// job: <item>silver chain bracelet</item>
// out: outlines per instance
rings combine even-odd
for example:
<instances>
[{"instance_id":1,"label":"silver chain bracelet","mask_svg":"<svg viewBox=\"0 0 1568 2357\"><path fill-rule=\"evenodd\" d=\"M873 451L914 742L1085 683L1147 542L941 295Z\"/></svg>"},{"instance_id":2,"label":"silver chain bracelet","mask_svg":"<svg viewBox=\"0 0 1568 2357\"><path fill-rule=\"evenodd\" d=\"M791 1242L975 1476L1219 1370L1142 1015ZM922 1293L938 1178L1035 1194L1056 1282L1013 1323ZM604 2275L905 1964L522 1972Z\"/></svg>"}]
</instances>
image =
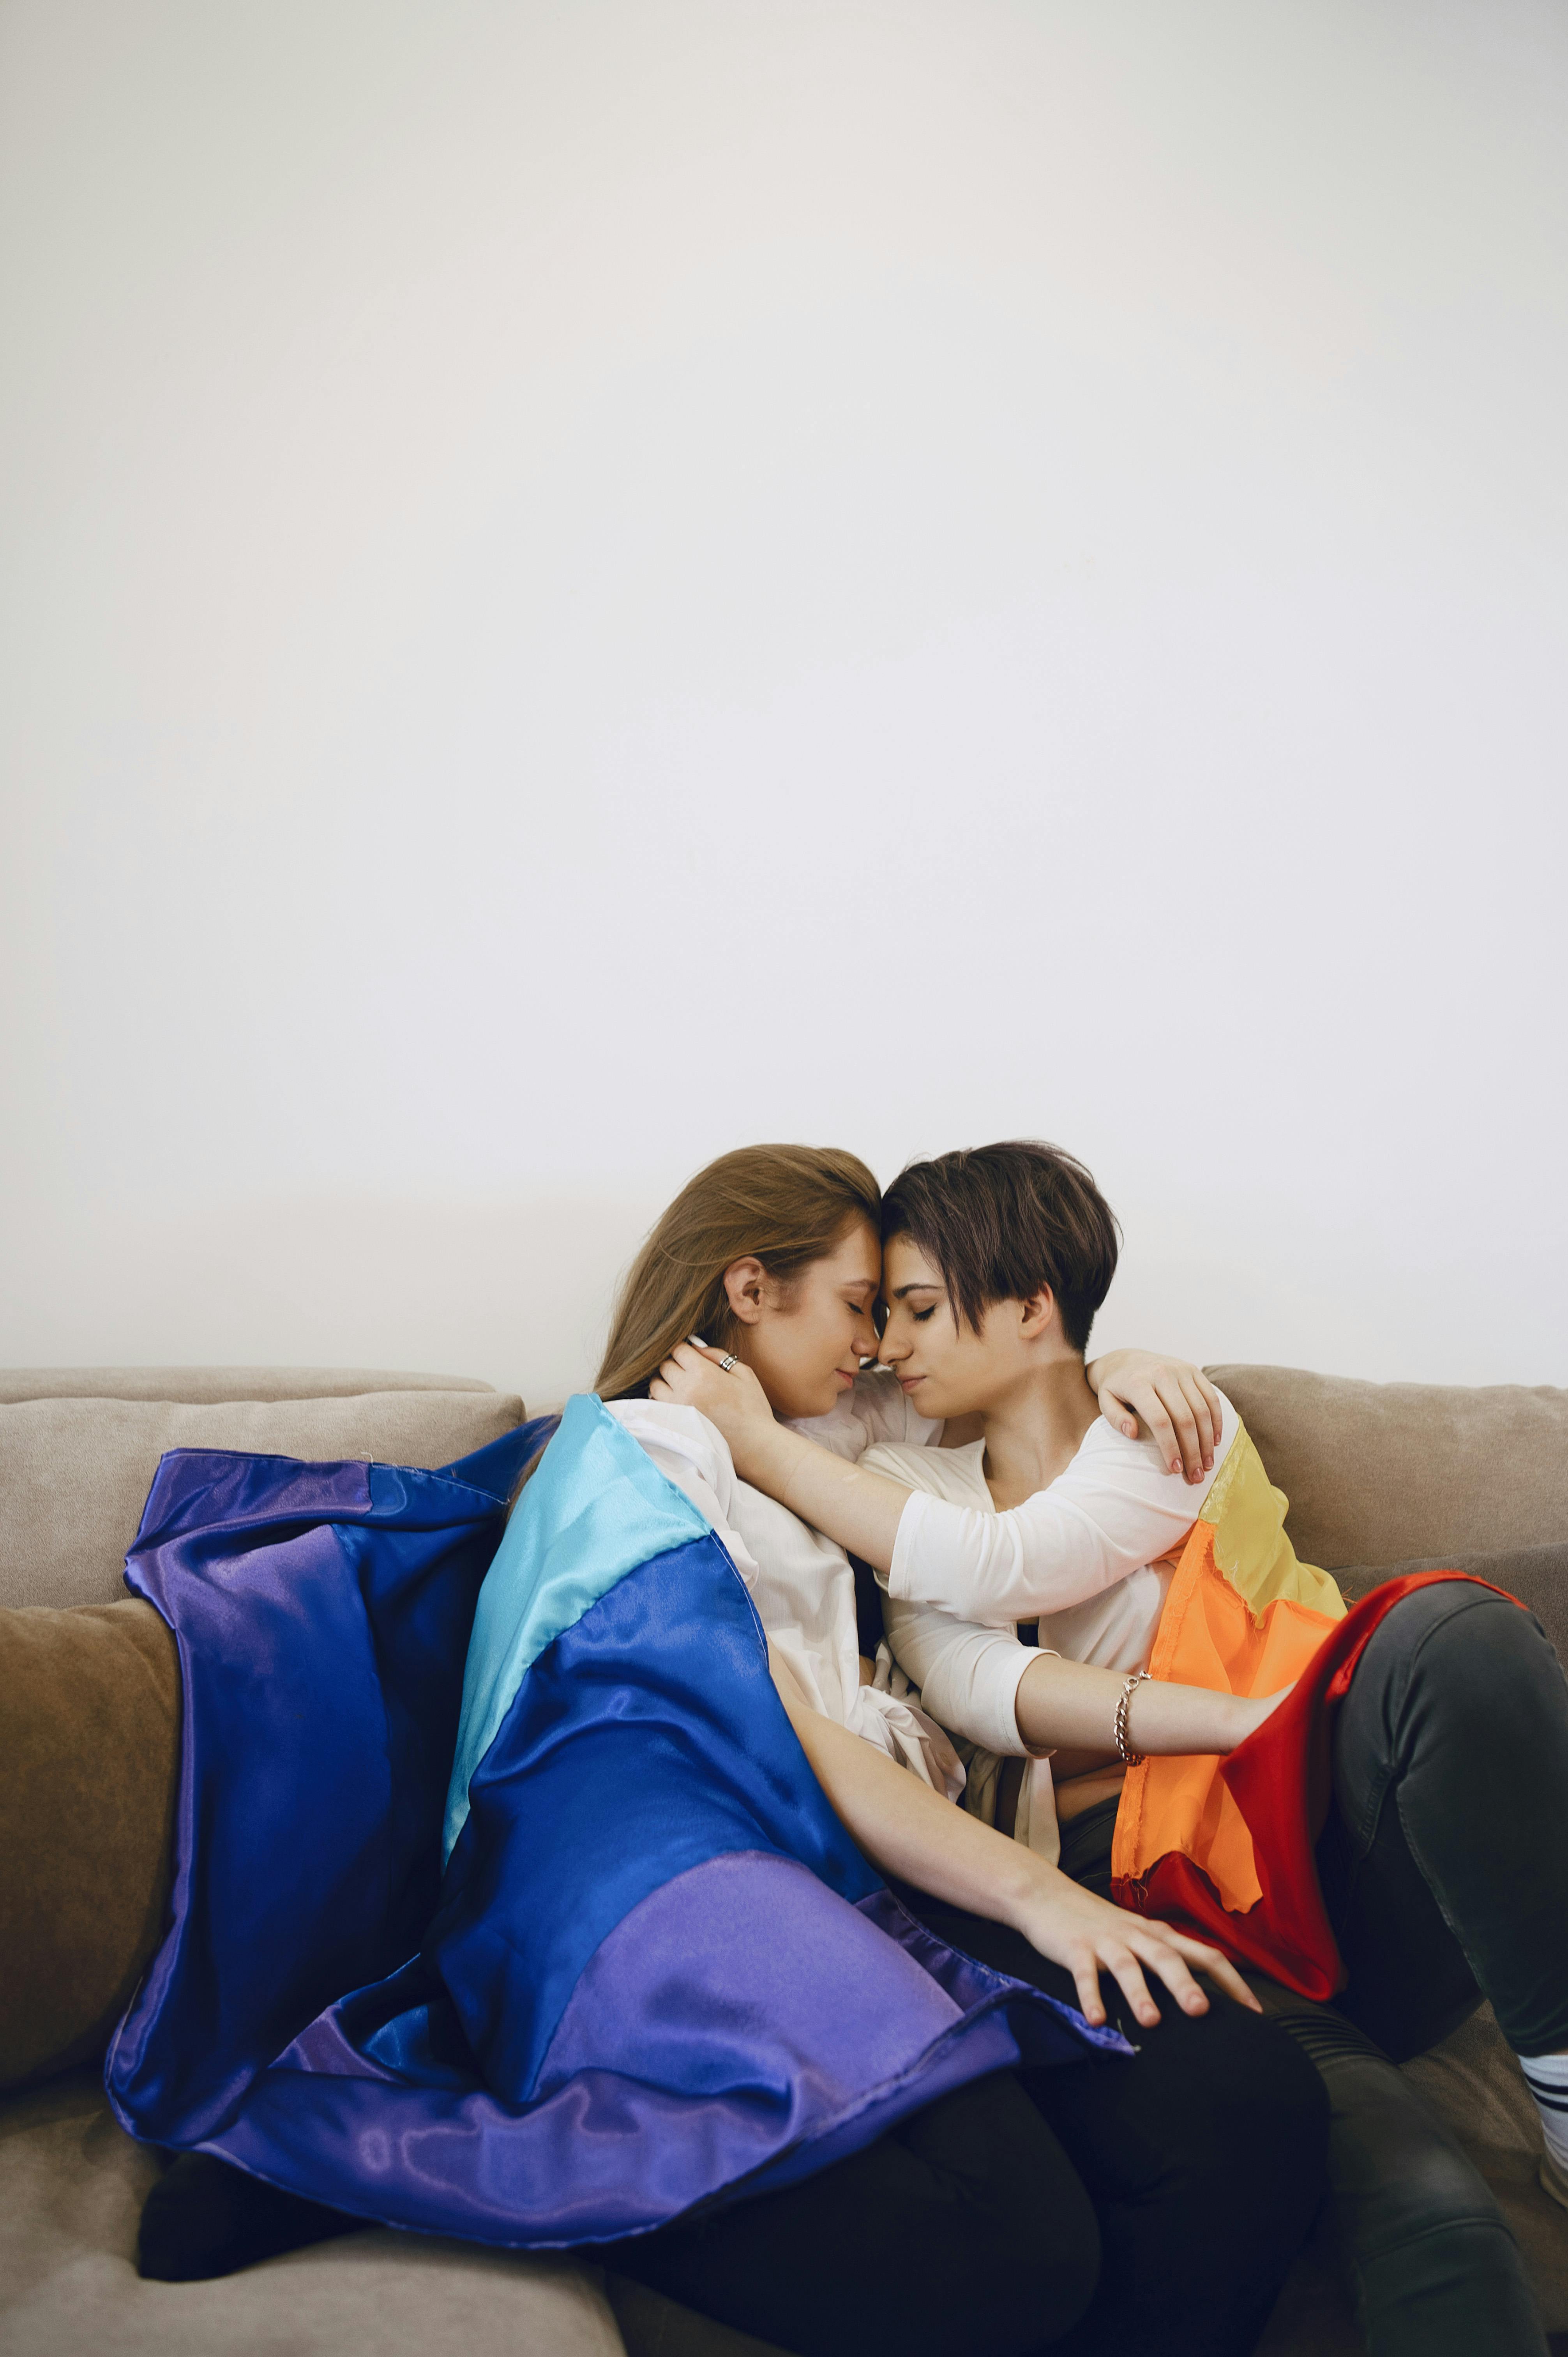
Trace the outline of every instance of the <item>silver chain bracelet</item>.
<instances>
[{"instance_id":1,"label":"silver chain bracelet","mask_svg":"<svg viewBox=\"0 0 1568 2357\"><path fill-rule=\"evenodd\" d=\"M1116 1709L1114 1722L1114 1737L1117 1751L1122 1762L1129 1767L1143 1764L1146 1755L1129 1750L1127 1738L1128 1714L1132 1696L1138 1684L1150 1680L1152 1674L1145 1670L1139 1670L1126 1678Z\"/></svg>"}]
</instances>

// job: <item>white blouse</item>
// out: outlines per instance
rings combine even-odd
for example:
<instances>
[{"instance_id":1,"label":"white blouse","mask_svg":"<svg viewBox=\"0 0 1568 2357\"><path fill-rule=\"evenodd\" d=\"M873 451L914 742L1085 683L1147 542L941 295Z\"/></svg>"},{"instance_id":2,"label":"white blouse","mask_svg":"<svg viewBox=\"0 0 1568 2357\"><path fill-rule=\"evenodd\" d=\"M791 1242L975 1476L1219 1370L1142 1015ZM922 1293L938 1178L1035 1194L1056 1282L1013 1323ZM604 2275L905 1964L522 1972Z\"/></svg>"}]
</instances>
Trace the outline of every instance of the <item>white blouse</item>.
<instances>
[{"instance_id":1,"label":"white blouse","mask_svg":"<svg viewBox=\"0 0 1568 2357\"><path fill-rule=\"evenodd\" d=\"M1001 1760L1027 1752L1016 1723L1017 1684L1037 1652L1018 1638L1016 1621L1037 1619L1038 1649L1117 1670L1145 1668L1178 1555L1214 1477L1200 1486L1168 1473L1155 1443L1130 1439L1099 1417L1058 1480L1015 1509L998 1512L983 1476L983 1441L951 1450L881 1444L865 1453L865 1467L908 1485L913 1493L899 1523L884 1608L889 1643L918 1702L962 1741L968 1778L965 1805L993 1823ZM1054 1865L1060 1843L1049 1760L1028 1757L1014 1824L1014 1837ZM1237 1429L1235 1411L1226 1401L1215 1466L1221 1464Z\"/></svg>"},{"instance_id":2,"label":"white blouse","mask_svg":"<svg viewBox=\"0 0 1568 2357\"><path fill-rule=\"evenodd\" d=\"M998 1514L983 1478L983 1443L941 1450L941 1425L919 1415L893 1379L867 1372L827 1415L794 1421L793 1430L909 1488L883 1601L888 1641L878 1652L875 1684L862 1685L854 1575L844 1550L736 1475L727 1443L697 1409L639 1400L607 1405L713 1527L749 1589L767 1635L789 1664L812 1706L872 1742L938 1791L992 1819L1000 1760L1026 1753L1015 1716L1017 1684L1036 1652L1018 1639L1016 1621L1037 1619L1041 1648L1115 1669L1145 1667L1175 1562L1208 1489L1167 1473L1155 1445L1129 1439L1098 1418L1059 1479L1019 1507ZM1054 1861L1059 1847L1048 1760L1031 1759L1017 1811L1015 1837ZM1238 1418L1226 1401L1216 1466L1234 1439ZM944 1729L963 1740L967 1771Z\"/></svg>"},{"instance_id":3,"label":"white blouse","mask_svg":"<svg viewBox=\"0 0 1568 2357\"><path fill-rule=\"evenodd\" d=\"M1041 1649L1125 1672L1145 1667L1177 1557L1215 1476L1197 1485L1167 1470L1155 1443L1129 1438L1101 1416L1090 1426L1072 1460L1056 1480L1015 1508L998 1512L984 1480L983 1441L950 1451L884 1444L865 1452L865 1465L910 1488L886 1581L885 1614L892 1651L933 1715L950 1729L999 1753L1024 1753L1015 1720L1015 1689L1033 1655L1015 1634L1018 1620L1036 1620ZM1214 1460L1220 1465L1239 1428L1236 1412L1222 1396L1223 1418Z\"/></svg>"},{"instance_id":4,"label":"white blouse","mask_svg":"<svg viewBox=\"0 0 1568 2357\"><path fill-rule=\"evenodd\" d=\"M863 1736L949 1798L957 1799L965 1784L963 1768L942 1729L898 1692L908 1684L886 1656L875 1685L862 1685L854 1576L845 1551L736 1475L728 1447L715 1427L694 1408L644 1401L618 1401L607 1407L697 1508L723 1543L749 1590L770 1642L788 1662L812 1707ZM854 1462L876 1440L920 1444L941 1428L916 1414L897 1384L886 1378L864 1375L828 1415L798 1422L794 1427Z\"/></svg>"}]
</instances>

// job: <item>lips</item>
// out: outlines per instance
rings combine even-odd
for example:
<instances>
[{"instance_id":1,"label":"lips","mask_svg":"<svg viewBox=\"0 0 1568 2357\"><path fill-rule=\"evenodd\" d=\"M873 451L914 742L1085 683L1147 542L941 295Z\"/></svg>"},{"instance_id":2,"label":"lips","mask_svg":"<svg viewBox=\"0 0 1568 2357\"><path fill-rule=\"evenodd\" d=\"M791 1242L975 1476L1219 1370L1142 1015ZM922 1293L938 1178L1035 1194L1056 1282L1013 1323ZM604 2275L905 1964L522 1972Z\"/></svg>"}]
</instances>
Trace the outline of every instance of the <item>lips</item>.
<instances>
[{"instance_id":1,"label":"lips","mask_svg":"<svg viewBox=\"0 0 1568 2357\"><path fill-rule=\"evenodd\" d=\"M923 1375L899 1375L897 1379L903 1391L907 1395L912 1393L925 1379Z\"/></svg>"}]
</instances>

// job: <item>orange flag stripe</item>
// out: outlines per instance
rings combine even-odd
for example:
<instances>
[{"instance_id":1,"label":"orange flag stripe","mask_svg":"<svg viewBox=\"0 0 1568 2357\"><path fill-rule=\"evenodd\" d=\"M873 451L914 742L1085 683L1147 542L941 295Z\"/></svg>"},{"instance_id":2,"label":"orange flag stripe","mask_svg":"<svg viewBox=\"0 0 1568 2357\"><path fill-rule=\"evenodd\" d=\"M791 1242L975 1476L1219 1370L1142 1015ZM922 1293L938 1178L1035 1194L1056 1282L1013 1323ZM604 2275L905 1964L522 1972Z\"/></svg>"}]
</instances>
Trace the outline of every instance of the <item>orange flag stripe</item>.
<instances>
[{"instance_id":1,"label":"orange flag stripe","mask_svg":"<svg viewBox=\"0 0 1568 2357\"><path fill-rule=\"evenodd\" d=\"M1288 1501L1269 1482L1251 1439L1241 1426L1185 1544L1163 1611L1149 1665L1155 1677L1251 1696L1274 1692L1297 1679L1346 1609L1328 1576L1298 1561L1283 1527ZM1120 1803L1112 1847L1112 1876L1134 1883L1173 1852L1187 1856L1206 1874L1227 1911L1245 1914L1262 1897L1251 1833L1219 1772L1219 1758L1185 1756L1148 1760L1128 1772Z\"/></svg>"}]
</instances>

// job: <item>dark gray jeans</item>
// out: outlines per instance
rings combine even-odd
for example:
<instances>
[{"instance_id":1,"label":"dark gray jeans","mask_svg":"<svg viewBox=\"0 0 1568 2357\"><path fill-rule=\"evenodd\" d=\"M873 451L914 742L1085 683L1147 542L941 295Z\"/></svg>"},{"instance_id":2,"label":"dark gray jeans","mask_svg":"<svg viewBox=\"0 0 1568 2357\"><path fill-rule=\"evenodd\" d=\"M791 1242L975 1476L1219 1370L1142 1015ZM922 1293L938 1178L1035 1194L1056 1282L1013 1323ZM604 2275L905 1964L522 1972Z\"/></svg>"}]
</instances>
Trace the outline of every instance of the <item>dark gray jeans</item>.
<instances>
[{"instance_id":1,"label":"dark gray jeans","mask_svg":"<svg viewBox=\"0 0 1568 2357\"><path fill-rule=\"evenodd\" d=\"M1391 1609L1363 1655L1335 1723L1334 1801L1316 1853L1325 1896L1349 1977L1334 2007L1316 2007L1273 1987L1259 1988L1270 2010L1316 2061L1331 2097L1330 2177L1337 2232L1372 2357L1542 2357L1547 2347L1513 2240L1483 2179L1393 2065L1439 2042L1487 1996L1514 2051L1538 2054L1568 2047L1568 1846L1561 1831L1568 1807L1568 1684L1537 1622L1515 1605L1472 1583L1444 1583L1418 1591ZM1108 1893L1112 1803L1065 1826L1062 1866L1077 1879Z\"/></svg>"},{"instance_id":2,"label":"dark gray jeans","mask_svg":"<svg viewBox=\"0 0 1568 2357\"><path fill-rule=\"evenodd\" d=\"M1335 1803L1316 1848L1321 1883L1349 1978L1337 2007L1398 2062L1431 2048L1487 1997L1514 2051L1538 2055L1568 2048L1568 1690L1555 1654L1531 1614L1472 1581L1423 1587L1392 1609L1369 1644L1337 1714L1333 1749Z\"/></svg>"}]
</instances>

